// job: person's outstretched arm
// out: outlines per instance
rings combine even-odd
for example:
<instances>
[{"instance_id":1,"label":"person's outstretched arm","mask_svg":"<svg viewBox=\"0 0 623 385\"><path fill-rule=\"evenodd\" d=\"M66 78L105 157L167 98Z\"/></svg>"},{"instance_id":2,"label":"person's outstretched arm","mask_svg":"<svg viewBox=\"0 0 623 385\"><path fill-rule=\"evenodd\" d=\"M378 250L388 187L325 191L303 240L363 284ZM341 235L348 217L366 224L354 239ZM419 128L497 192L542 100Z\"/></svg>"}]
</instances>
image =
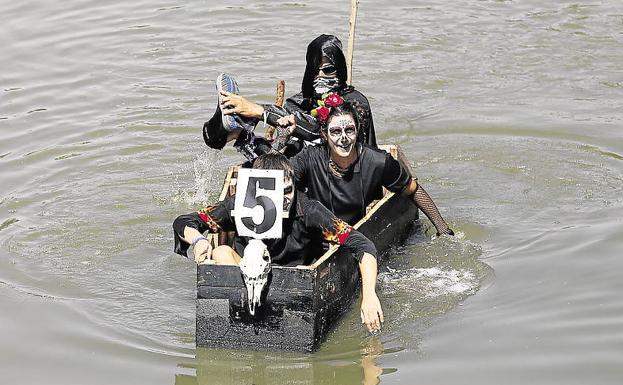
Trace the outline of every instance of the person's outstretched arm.
<instances>
[{"instance_id":1,"label":"person's outstretched arm","mask_svg":"<svg viewBox=\"0 0 623 385\"><path fill-rule=\"evenodd\" d=\"M305 213L306 226L321 229L325 240L348 248L353 256L357 260L362 281L361 321L371 333L380 330L384 318L380 301L376 293L377 267L377 251L373 243L364 235L342 220L338 218L319 202L311 200Z\"/></svg>"},{"instance_id":2,"label":"person's outstretched arm","mask_svg":"<svg viewBox=\"0 0 623 385\"><path fill-rule=\"evenodd\" d=\"M454 235L453 231L449 228L432 199L424 189L420 185L415 177L397 160L386 153L385 158L385 163L383 171L383 186L390 191L408 196L413 202L429 219L433 224L437 231L437 235L445 234Z\"/></svg>"},{"instance_id":3,"label":"person's outstretched arm","mask_svg":"<svg viewBox=\"0 0 623 385\"><path fill-rule=\"evenodd\" d=\"M224 201L219 202L215 205L209 206L197 212L178 216L173 223L173 228L175 245L174 250L177 254L193 258L195 262L200 263L211 256L211 246L207 239L202 235L206 232L215 233L221 230L229 231L235 228L233 218L231 218L230 212L233 205L233 198L227 197ZM188 255L190 250L193 255Z\"/></svg>"},{"instance_id":4,"label":"person's outstretched arm","mask_svg":"<svg viewBox=\"0 0 623 385\"><path fill-rule=\"evenodd\" d=\"M454 232L449 227L441 215L438 209L430 196L418 182L416 179L412 179L411 183L405 191L405 195L410 195L412 200L415 204L427 217L433 224L437 231L437 235L447 234L450 235L454 235Z\"/></svg>"},{"instance_id":5,"label":"person's outstretched arm","mask_svg":"<svg viewBox=\"0 0 623 385\"><path fill-rule=\"evenodd\" d=\"M372 254L364 253L359 265L362 283L361 322L366 325L369 332L375 332L380 330L381 326L384 321L384 317L381 305L376 292L377 270L377 260Z\"/></svg>"}]
</instances>

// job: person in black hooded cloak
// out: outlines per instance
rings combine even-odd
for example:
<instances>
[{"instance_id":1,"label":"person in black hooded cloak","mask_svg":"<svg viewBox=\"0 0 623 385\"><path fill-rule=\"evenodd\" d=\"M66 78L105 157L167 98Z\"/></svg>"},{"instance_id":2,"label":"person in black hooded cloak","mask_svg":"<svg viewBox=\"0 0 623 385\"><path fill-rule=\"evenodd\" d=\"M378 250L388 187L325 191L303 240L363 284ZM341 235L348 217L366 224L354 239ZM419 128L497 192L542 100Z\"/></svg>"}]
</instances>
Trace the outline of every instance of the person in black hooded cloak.
<instances>
[{"instance_id":1,"label":"person in black hooded cloak","mask_svg":"<svg viewBox=\"0 0 623 385\"><path fill-rule=\"evenodd\" d=\"M321 135L319 122L310 114L318 105L318 101L329 92L337 93L354 107L360 126L358 141L365 143L372 147L377 147L375 132L370 106L366 97L352 86L347 85L347 69L341 41L336 36L323 34L313 40L307 47L305 71L300 92L287 99L283 107L269 104L260 105L234 93L220 91L220 105L212 119L204 124L203 129L204 142L212 148L221 149L228 141L236 139L234 146L249 158L253 158L252 152L259 155L272 149L283 152L288 156L292 156L302 149L305 143L319 142ZM247 130L232 132L225 129L221 120L223 115L236 115L247 121L247 126L253 126L260 120L264 120L269 124L277 128L272 143L268 143Z\"/></svg>"}]
</instances>

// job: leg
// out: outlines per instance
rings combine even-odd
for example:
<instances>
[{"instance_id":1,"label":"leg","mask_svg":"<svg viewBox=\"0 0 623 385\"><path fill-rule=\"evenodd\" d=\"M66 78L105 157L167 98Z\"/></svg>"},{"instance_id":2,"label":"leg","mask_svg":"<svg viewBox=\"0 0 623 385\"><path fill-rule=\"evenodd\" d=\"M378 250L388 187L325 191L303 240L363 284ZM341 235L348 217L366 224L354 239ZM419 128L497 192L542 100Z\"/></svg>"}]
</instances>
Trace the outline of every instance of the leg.
<instances>
[{"instance_id":1,"label":"leg","mask_svg":"<svg viewBox=\"0 0 623 385\"><path fill-rule=\"evenodd\" d=\"M216 264L223 265L239 265L241 258L235 251L229 246L222 245L224 246L219 246L212 251L212 258Z\"/></svg>"}]
</instances>

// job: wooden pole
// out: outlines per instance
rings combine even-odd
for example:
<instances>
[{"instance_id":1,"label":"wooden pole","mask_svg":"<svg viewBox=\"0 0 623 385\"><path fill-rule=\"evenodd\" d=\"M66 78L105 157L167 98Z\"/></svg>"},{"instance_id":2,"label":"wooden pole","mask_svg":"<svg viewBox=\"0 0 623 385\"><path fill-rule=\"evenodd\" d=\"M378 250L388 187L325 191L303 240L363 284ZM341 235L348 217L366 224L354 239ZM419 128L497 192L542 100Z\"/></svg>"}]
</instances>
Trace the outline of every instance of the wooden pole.
<instances>
[{"instance_id":1,"label":"wooden pole","mask_svg":"<svg viewBox=\"0 0 623 385\"><path fill-rule=\"evenodd\" d=\"M285 95L285 80L277 80L276 96L275 105L282 107L284 103ZM265 138L270 141L273 140L273 136L274 134L275 128L269 125L265 130Z\"/></svg>"},{"instance_id":2,"label":"wooden pole","mask_svg":"<svg viewBox=\"0 0 623 385\"><path fill-rule=\"evenodd\" d=\"M359 0L351 0L351 13L349 21L349 29L348 48L346 60L347 70L347 84L350 85L352 84L352 65L354 46L355 29Z\"/></svg>"},{"instance_id":3,"label":"wooden pole","mask_svg":"<svg viewBox=\"0 0 623 385\"><path fill-rule=\"evenodd\" d=\"M285 81L283 80L278 80L277 83L276 98L276 102L275 104L280 107L282 107L284 103L285 91Z\"/></svg>"}]
</instances>

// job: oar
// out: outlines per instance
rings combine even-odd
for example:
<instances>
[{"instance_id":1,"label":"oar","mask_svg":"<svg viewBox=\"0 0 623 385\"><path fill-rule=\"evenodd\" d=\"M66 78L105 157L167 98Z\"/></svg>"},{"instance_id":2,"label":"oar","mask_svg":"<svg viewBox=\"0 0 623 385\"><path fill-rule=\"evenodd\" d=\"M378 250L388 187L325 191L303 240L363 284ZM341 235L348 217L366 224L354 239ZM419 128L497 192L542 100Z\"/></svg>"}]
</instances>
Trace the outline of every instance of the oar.
<instances>
[{"instance_id":1,"label":"oar","mask_svg":"<svg viewBox=\"0 0 623 385\"><path fill-rule=\"evenodd\" d=\"M359 0L351 0L351 13L349 21L349 31L348 48L346 60L347 70L347 84L350 85L352 84L352 63L354 46L355 30L356 22Z\"/></svg>"}]
</instances>

